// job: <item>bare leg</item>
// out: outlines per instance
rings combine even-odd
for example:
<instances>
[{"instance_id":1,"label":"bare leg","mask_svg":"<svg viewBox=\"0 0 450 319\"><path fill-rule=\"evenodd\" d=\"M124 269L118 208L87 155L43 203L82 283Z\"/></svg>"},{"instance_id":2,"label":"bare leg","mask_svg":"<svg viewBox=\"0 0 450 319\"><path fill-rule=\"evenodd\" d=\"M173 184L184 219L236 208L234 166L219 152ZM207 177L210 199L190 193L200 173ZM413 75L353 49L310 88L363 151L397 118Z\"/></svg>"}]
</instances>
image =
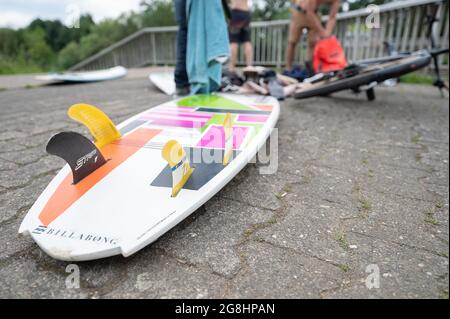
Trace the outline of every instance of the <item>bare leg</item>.
<instances>
[{"instance_id":1,"label":"bare leg","mask_svg":"<svg viewBox=\"0 0 450 319\"><path fill-rule=\"evenodd\" d=\"M310 63L312 63L314 54L315 47L319 39L319 37L314 33L312 33L311 36L308 37L308 58Z\"/></svg>"},{"instance_id":2,"label":"bare leg","mask_svg":"<svg viewBox=\"0 0 450 319\"><path fill-rule=\"evenodd\" d=\"M297 43L293 42L289 42L288 45L287 49L286 64L286 69L288 70L292 70L294 58L295 58L295 54Z\"/></svg>"},{"instance_id":3,"label":"bare leg","mask_svg":"<svg viewBox=\"0 0 450 319\"><path fill-rule=\"evenodd\" d=\"M231 55L229 69L230 71L234 71L237 63L238 55L238 48L239 48L237 43L231 43L230 45Z\"/></svg>"},{"instance_id":4,"label":"bare leg","mask_svg":"<svg viewBox=\"0 0 450 319\"><path fill-rule=\"evenodd\" d=\"M253 64L253 47L251 43L252 42L245 42L244 45L244 50L246 62L246 66L252 66Z\"/></svg>"}]
</instances>

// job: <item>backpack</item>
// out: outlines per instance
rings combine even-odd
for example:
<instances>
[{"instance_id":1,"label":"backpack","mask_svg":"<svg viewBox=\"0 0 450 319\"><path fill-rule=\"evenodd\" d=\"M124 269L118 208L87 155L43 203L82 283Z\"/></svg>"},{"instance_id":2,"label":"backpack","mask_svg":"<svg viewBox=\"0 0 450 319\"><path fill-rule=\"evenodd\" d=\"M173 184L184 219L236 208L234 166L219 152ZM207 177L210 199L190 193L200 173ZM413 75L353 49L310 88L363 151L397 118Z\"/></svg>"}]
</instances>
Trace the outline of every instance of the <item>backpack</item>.
<instances>
[{"instance_id":1,"label":"backpack","mask_svg":"<svg viewBox=\"0 0 450 319\"><path fill-rule=\"evenodd\" d=\"M327 38L319 40L316 45L314 50L313 61L313 68L315 73L328 72L342 70L347 66L347 62L344 51L339 41L335 36L332 36Z\"/></svg>"}]
</instances>

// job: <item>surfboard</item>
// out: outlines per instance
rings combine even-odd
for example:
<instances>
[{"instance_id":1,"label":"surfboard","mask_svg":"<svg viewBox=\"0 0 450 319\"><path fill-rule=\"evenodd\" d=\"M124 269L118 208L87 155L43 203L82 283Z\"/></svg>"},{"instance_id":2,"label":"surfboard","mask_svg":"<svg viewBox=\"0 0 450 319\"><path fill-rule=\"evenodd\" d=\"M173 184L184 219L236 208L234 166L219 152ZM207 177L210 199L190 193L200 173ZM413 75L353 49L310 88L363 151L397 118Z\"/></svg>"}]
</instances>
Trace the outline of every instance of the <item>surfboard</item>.
<instances>
[{"instance_id":1,"label":"surfboard","mask_svg":"<svg viewBox=\"0 0 450 319\"><path fill-rule=\"evenodd\" d=\"M94 82L112 80L121 78L127 75L127 69L121 66L117 66L109 69L95 71L75 72L52 73L50 74L38 76L35 78L38 80L53 82L73 82L77 83L88 82Z\"/></svg>"},{"instance_id":2,"label":"surfboard","mask_svg":"<svg viewBox=\"0 0 450 319\"><path fill-rule=\"evenodd\" d=\"M63 132L52 137L47 146L48 153L63 157L68 162L44 190L25 217L18 232L29 236L49 255L58 260L71 261L85 261L117 255L129 256L155 241L201 206L224 187L251 160L266 141L278 120L280 108L277 100L271 97L218 94L207 96L193 96L168 102L145 111L116 126L99 109L85 105L74 105L69 110L69 116L80 122L89 123L90 132L95 136L95 144L86 137L74 132ZM80 157L74 153L86 154Z\"/></svg>"},{"instance_id":3,"label":"surfboard","mask_svg":"<svg viewBox=\"0 0 450 319\"><path fill-rule=\"evenodd\" d=\"M149 76L150 81L160 90L167 95L174 95L176 90L175 80L173 72L158 72L154 73L151 73Z\"/></svg>"}]
</instances>

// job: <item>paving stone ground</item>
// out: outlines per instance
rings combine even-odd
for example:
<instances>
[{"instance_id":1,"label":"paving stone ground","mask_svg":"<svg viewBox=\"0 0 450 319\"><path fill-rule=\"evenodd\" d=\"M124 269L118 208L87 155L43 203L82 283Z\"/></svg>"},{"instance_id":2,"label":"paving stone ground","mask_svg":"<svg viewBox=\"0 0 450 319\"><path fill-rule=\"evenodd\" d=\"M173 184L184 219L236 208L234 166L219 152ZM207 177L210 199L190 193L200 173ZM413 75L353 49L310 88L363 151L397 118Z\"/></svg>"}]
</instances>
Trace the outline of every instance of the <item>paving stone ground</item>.
<instances>
[{"instance_id":1,"label":"paving stone ground","mask_svg":"<svg viewBox=\"0 0 450 319\"><path fill-rule=\"evenodd\" d=\"M64 297L73 298L330 298L448 298L449 282L448 254L449 250L449 117L448 98L441 98L433 87L403 85L393 88L379 88L376 102L367 102L364 97L343 93L330 98L315 98L301 101L291 100L282 103L282 112L278 125L279 170L274 175L260 175L261 164L250 164L228 185L205 205L155 243L127 259L119 256L98 261L79 263L82 284L79 289L66 289L66 263L53 260L42 252L31 239L17 235L20 222L38 196L63 164L58 158L45 155L44 146L51 135L62 130L72 130L87 134L85 129L67 118L66 110L72 103L83 102L100 106L117 122L170 99L156 91L141 72L123 80L84 85L65 85L37 87L1 84L0 96L0 298ZM380 273L380 288L366 288L368 265L376 265Z\"/></svg>"}]
</instances>

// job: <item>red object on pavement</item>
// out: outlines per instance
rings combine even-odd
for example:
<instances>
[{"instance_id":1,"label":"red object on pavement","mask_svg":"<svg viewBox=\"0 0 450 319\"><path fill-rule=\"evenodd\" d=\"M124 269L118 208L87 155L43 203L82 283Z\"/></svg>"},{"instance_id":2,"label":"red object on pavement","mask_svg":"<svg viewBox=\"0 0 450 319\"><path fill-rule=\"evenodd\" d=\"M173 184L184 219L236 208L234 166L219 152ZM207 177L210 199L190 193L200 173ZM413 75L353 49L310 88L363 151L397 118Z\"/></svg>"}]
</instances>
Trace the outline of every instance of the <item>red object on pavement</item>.
<instances>
[{"instance_id":1,"label":"red object on pavement","mask_svg":"<svg viewBox=\"0 0 450 319\"><path fill-rule=\"evenodd\" d=\"M338 40L335 36L332 36L327 38L319 40L315 47L314 51L313 60L313 67L315 73L336 71L344 69L348 65L343 48Z\"/></svg>"}]
</instances>

